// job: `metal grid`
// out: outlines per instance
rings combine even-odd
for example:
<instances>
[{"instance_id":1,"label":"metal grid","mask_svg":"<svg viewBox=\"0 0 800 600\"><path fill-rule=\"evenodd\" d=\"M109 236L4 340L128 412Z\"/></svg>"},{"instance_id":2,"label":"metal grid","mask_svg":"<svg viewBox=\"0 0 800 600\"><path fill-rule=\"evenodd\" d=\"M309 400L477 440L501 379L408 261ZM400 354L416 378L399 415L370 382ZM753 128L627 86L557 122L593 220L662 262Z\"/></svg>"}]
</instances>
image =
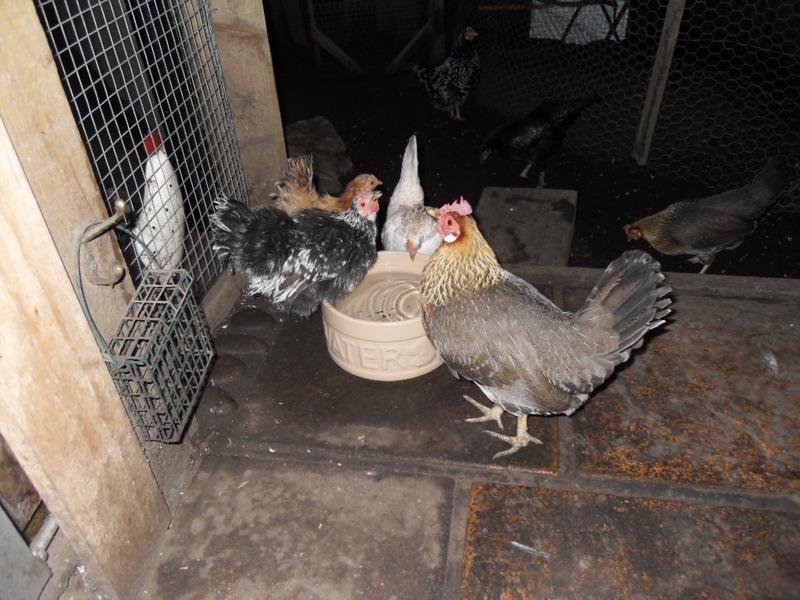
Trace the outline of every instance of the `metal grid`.
<instances>
[{"instance_id":1,"label":"metal grid","mask_svg":"<svg viewBox=\"0 0 800 600\"><path fill-rule=\"evenodd\" d=\"M367 71L381 71L413 37L428 17L429 0L382 0L378 2L371 0L307 0L306 10L312 10L316 27ZM321 52L322 70L334 74L341 66L326 53Z\"/></svg>"},{"instance_id":2,"label":"metal grid","mask_svg":"<svg viewBox=\"0 0 800 600\"><path fill-rule=\"evenodd\" d=\"M796 100L800 93L800 4L790 0L747 2L699 0L687 3L648 162L648 167L683 179L699 181L711 189L723 189L746 183L761 167L768 156L782 156L794 171L794 188L797 192L800 118ZM457 19L478 29L483 74L475 96L476 101L507 117L520 115L545 99L599 95L603 101L587 109L570 129L564 144L598 160L630 160L668 4L668 0L632 1L621 0L569 1L472 0L458 4ZM559 18L555 11L573 15L579 8L581 12L562 41L569 19Z\"/></svg>"},{"instance_id":3,"label":"metal grid","mask_svg":"<svg viewBox=\"0 0 800 600\"><path fill-rule=\"evenodd\" d=\"M714 187L721 188L746 183L772 155L783 155L794 169L795 186L798 181L797 162L800 158L800 111L797 106L800 93L800 5L794 0L776 0L753 2L694 0L686 5L650 156L652 167L664 167L684 178L691 178L699 167L703 177Z\"/></svg>"},{"instance_id":4,"label":"metal grid","mask_svg":"<svg viewBox=\"0 0 800 600\"><path fill-rule=\"evenodd\" d=\"M192 277L184 270L159 271L147 270L123 319L109 345L108 362L112 377L123 400L132 423L145 441L178 442L194 407L198 400L213 357L213 351L208 327L192 292Z\"/></svg>"},{"instance_id":5,"label":"metal grid","mask_svg":"<svg viewBox=\"0 0 800 600\"><path fill-rule=\"evenodd\" d=\"M126 199L134 209L135 229L164 268L185 268L194 275L196 293L202 297L224 267L211 250L212 239L208 217L213 199L222 193L238 198L246 198L243 172L206 0L34 0L48 39L69 101L110 214L116 197ZM127 238L119 239L135 282L140 282L144 269L151 266L143 250ZM154 133L163 141L163 153L148 152L146 140L154 147Z\"/></svg>"}]
</instances>

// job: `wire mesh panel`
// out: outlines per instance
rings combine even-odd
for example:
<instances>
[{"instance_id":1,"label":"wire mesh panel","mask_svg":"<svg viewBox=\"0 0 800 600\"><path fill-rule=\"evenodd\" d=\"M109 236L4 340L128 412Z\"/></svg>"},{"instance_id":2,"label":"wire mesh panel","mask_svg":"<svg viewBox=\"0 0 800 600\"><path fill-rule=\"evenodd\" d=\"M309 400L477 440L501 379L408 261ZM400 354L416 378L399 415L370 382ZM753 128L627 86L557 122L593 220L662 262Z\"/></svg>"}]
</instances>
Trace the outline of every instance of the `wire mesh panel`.
<instances>
[{"instance_id":1,"label":"wire mesh panel","mask_svg":"<svg viewBox=\"0 0 800 600\"><path fill-rule=\"evenodd\" d=\"M223 267L211 250L210 212L212 200L221 192L244 200L246 188L206 0L35 0L39 16L47 34L62 81L110 213L117 197L128 200L134 209L135 231L157 258L153 262L139 245L124 238L119 239L136 283L146 268L185 268L194 275L196 294L203 296Z\"/></svg>"},{"instance_id":2,"label":"wire mesh panel","mask_svg":"<svg viewBox=\"0 0 800 600\"><path fill-rule=\"evenodd\" d=\"M796 169L800 154L800 106L800 5L794 0L776 0L753 2L695 0L686 4L650 156L651 164L687 178L694 176L698 168L712 187L722 188L745 183L773 155L783 155Z\"/></svg>"},{"instance_id":3,"label":"wire mesh panel","mask_svg":"<svg viewBox=\"0 0 800 600\"><path fill-rule=\"evenodd\" d=\"M429 11L429 0L382 0L378 2L371 0L309 0L305 9L312 10L315 22L320 31L341 48L367 71L381 71L411 39L427 19ZM337 64L327 53L322 53L323 70L336 72Z\"/></svg>"},{"instance_id":4,"label":"wire mesh panel","mask_svg":"<svg viewBox=\"0 0 800 600\"><path fill-rule=\"evenodd\" d=\"M665 174L700 181L713 190L736 186L750 179L770 156L782 156L795 171L793 188L797 189L797 162L800 157L800 111L796 110L800 90L800 3L790 0L751 2L697 0L687 3L647 166ZM482 73L475 100L508 117L521 115L543 100L598 95L602 101L586 110L569 131L564 144L600 160L630 159L669 0L630 1L626 0L473 0L460 4L458 21L474 26L480 34Z\"/></svg>"},{"instance_id":5,"label":"wire mesh panel","mask_svg":"<svg viewBox=\"0 0 800 600\"><path fill-rule=\"evenodd\" d=\"M199 397L213 357L210 334L191 289L192 277L184 270L165 271L147 270L126 313L109 345L108 361L112 377L125 404L132 423L146 441L178 442Z\"/></svg>"},{"instance_id":6,"label":"wire mesh panel","mask_svg":"<svg viewBox=\"0 0 800 600\"><path fill-rule=\"evenodd\" d=\"M475 27L479 33L482 73L475 100L508 117L521 115L544 100L599 95L601 102L586 109L581 117L570 129L565 143L601 160L630 156L659 40L666 2L637 3L633 8L625 2L565 3L566 7L551 7L551 3L541 3L483 0L473 2L463 10L462 21Z\"/></svg>"}]
</instances>

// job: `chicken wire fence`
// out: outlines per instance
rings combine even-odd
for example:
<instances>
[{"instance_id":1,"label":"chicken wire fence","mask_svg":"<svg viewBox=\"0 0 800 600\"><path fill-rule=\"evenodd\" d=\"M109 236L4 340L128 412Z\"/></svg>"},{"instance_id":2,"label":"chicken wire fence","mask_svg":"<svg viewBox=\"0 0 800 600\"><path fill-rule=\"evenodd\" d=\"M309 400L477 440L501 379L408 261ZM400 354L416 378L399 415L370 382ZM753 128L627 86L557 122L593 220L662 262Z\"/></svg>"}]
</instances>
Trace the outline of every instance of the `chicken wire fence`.
<instances>
[{"instance_id":1,"label":"chicken wire fence","mask_svg":"<svg viewBox=\"0 0 800 600\"><path fill-rule=\"evenodd\" d=\"M710 188L720 190L748 182L770 156L782 156L792 172L792 184L781 205L784 210L800 210L800 111L796 102L800 92L800 3L790 0L735 1L695 0L686 4L647 163L650 168L680 178L700 181ZM544 99L600 95L601 102L587 109L569 131L564 143L589 156L607 160L630 159L640 122L669 0L630 1L622 0L471 0L458 3L456 20L479 30L482 79L474 94L476 101L507 117L521 115Z\"/></svg>"},{"instance_id":2,"label":"chicken wire fence","mask_svg":"<svg viewBox=\"0 0 800 600\"><path fill-rule=\"evenodd\" d=\"M428 18L432 9L430 0L382 0L378 2L371 0L306 0L305 6L306 18L313 21L317 29L324 35L329 38L365 71L382 71L415 35ZM338 63L330 54L317 48L321 69L329 72L338 68Z\"/></svg>"},{"instance_id":3,"label":"chicken wire fence","mask_svg":"<svg viewBox=\"0 0 800 600\"><path fill-rule=\"evenodd\" d=\"M244 200L245 186L207 0L35 0L38 15L50 44L61 79L98 182L111 214L115 200L121 197L133 207L134 231L154 255L155 259L129 237L118 237L135 283L140 284L145 268L186 269L193 275L195 293L201 298L224 268L212 251L212 236L209 220L213 199L221 192Z\"/></svg>"}]
</instances>

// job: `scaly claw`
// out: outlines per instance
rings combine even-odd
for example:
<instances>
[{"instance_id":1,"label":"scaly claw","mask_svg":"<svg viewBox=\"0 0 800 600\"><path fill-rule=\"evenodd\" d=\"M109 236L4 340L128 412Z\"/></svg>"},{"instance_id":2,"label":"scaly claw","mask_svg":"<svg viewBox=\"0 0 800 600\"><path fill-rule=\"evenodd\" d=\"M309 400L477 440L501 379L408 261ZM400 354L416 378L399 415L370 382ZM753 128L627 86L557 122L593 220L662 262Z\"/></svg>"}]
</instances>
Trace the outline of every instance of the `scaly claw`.
<instances>
[{"instance_id":1,"label":"scaly claw","mask_svg":"<svg viewBox=\"0 0 800 600\"><path fill-rule=\"evenodd\" d=\"M465 419L465 422L476 422L495 421L500 429L502 430L503 426L501 418L503 410L499 405L494 405L490 408L476 401L466 394L462 397L469 402L483 413L484 416Z\"/></svg>"},{"instance_id":2,"label":"scaly claw","mask_svg":"<svg viewBox=\"0 0 800 600\"><path fill-rule=\"evenodd\" d=\"M527 415L522 415L517 417L517 432L516 436L508 436L492 431L484 430L484 432L509 444L511 447L507 450L496 453L492 458L495 459L515 453L532 442L538 444L542 444L541 440L530 435L527 430Z\"/></svg>"}]
</instances>

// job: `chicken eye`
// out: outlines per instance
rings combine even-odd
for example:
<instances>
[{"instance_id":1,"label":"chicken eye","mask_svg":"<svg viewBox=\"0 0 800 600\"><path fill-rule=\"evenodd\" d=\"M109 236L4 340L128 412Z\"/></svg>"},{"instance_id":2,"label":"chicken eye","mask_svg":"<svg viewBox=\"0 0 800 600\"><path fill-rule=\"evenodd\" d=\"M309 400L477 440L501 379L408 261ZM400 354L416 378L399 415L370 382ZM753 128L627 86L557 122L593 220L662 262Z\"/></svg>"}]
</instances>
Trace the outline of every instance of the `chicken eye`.
<instances>
[{"instance_id":1,"label":"chicken eye","mask_svg":"<svg viewBox=\"0 0 800 600\"><path fill-rule=\"evenodd\" d=\"M453 223L452 219L448 219L447 221L447 225L452 225Z\"/></svg>"}]
</instances>

